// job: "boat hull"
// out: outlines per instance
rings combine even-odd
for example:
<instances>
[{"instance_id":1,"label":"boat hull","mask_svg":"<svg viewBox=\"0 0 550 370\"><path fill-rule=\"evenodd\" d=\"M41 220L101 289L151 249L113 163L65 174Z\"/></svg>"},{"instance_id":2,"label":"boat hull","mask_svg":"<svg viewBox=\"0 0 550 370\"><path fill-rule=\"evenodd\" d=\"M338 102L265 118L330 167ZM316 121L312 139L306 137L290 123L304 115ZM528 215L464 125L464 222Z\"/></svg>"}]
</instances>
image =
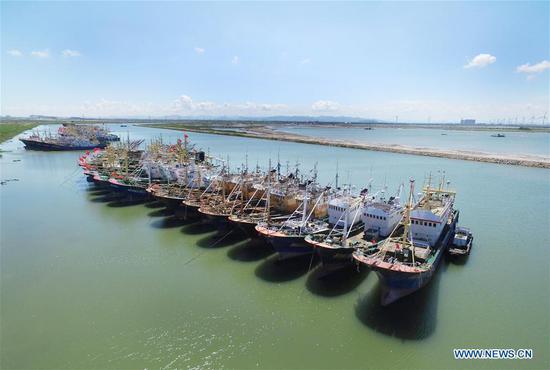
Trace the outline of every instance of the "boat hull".
<instances>
[{"instance_id":1,"label":"boat hull","mask_svg":"<svg viewBox=\"0 0 550 370\"><path fill-rule=\"evenodd\" d=\"M32 140L26 139L20 139L24 144L26 149L30 150L51 151L68 151L87 150L91 150L97 148L104 148L108 145L105 143L100 143L93 145L87 145L73 146L51 143L47 143L39 141Z\"/></svg>"},{"instance_id":2,"label":"boat hull","mask_svg":"<svg viewBox=\"0 0 550 370\"><path fill-rule=\"evenodd\" d=\"M458 210L452 223L447 226L439 240L437 246L437 250L435 258L432 264L427 268L416 272L395 270L374 264L367 264L379 277L381 288L381 305L386 306L396 301L401 298L411 294L427 285L431 280L449 246L452 239L458 218ZM355 258L360 263L362 263L361 259Z\"/></svg>"},{"instance_id":3,"label":"boat hull","mask_svg":"<svg viewBox=\"0 0 550 370\"><path fill-rule=\"evenodd\" d=\"M256 228L259 233L274 249L282 259L287 258L310 254L314 251L312 246L305 242L303 235L274 235L268 231L261 231Z\"/></svg>"},{"instance_id":4,"label":"boat hull","mask_svg":"<svg viewBox=\"0 0 550 370\"><path fill-rule=\"evenodd\" d=\"M163 196L152 194L153 198L158 201L162 203L162 204L165 208L173 210L183 206L181 197L179 198Z\"/></svg>"},{"instance_id":5,"label":"boat hull","mask_svg":"<svg viewBox=\"0 0 550 370\"><path fill-rule=\"evenodd\" d=\"M381 289L381 294L380 301L381 305L386 306L405 296L409 295L422 288L430 281L439 263L438 262L425 272L413 274L409 273L391 272L384 270L373 269L379 278ZM442 255L441 252L439 258Z\"/></svg>"},{"instance_id":6,"label":"boat hull","mask_svg":"<svg viewBox=\"0 0 550 370\"><path fill-rule=\"evenodd\" d=\"M200 215L205 221L214 225L219 229L223 229L224 230L228 228L230 224L229 225L228 219L228 215L222 214L215 214L208 211L206 211L199 207L198 212Z\"/></svg>"},{"instance_id":7,"label":"boat hull","mask_svg":"<svg viewBox=\"0 0 550 370\"><path fill-rule=\"evenodd\" d=\"M147 198L151 195L147 192L146 188L138 186L125 184L117 182L112 182L110 181L109 183L112 189L113 189L120 192L124 192L134 197Z\"/></svg>"},{"instance_id":8,"label":"boat hull","mask_svg":"<svg viewBox=\"0 0 550 370\"><path fill-rule=\"evenodd\" d=\"M320 262L323 266L336 268L348 266L353 264L353 259L352 255L354 251L354 248L346 248L342 247L336 248L330 248L322 246L319 246L314 249L320 258Z\"/></svg>"},{"instance_id":9,"label":"boat hull","mask_svg":"<svg viewBox=\"0 0 550 370\"><path fill-rule=\"evenodd\" d=\"M233 225L243 232L247 237L252 238L257 238L259 237L258 233L255 228L257 224L254 222L248 222L244 220L243 220L230 217L228 219L229 223Z\"/></svg>"}]
</instances>

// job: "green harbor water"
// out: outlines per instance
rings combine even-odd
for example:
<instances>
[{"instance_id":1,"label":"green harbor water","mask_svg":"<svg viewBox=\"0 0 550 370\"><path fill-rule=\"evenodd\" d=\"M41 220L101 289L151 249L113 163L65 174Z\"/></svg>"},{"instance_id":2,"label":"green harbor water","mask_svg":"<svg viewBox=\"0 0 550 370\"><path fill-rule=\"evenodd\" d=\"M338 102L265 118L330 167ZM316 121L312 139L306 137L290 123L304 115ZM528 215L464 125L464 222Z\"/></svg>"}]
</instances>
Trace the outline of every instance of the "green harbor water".
<instances>
[{"instance_id":1,"label":"green harbor water","mask_svg":"<svg viewBox=\"0 0 550 370\"><path fill-rule=\"evenodd\" d=\"M316 263L308 258L278 263L270 248L234 233L222 238L210 224L179 220L154 203L136 203L93 188L86 182L76 164L80 152L26 152L15 139L2 144L0 163L0 180L13 180L0 187L1 237L0 367L4 369L56 369L293 368L324 369L357 368L372 369L389 368L456 369L460 368L549 369L550 261L550 170L538 169L271 141L190 133L191 142L223 158L229 155L231 167L238 167L248 155L249 164L266 166L269 158L280 156L283 169L299 160L304 171L317 162L322 183L333 181L337 161L341 180L363 186L372 178L375 189L387 185L390 192L413 176L419 187L427 173L443 170L458 193L456 207L461 210L460 225L471 228L475 236L473 252L465 262L444 261L429 286L389 307L378 306L378 280L374 272L349 270L322 278ZM454 360L453 348L533 348L533 360ZM122 130L132 138L148 139L161 135L165 141L175 141L183 133L130 126Z\"/></svg>"},{"instance_id":2,"label":"green harbor water","mask_svg":"<svg viewBox=\"0 0 550 370\"><path fill-rule=\"evenodd\" d=\"M506 137L491 137L498 132L493 131L459 130L447 130L439 128L390 128L378 127L368 130L352 127L346 128L314 127L284 127L281 131L297 134L332 139L337 139L370 144L401 145L421 148L483 152L493 154L504 154L529 155L550 158L550 133L546 132L513 131L499 132Z\"/></svg>"}]
</instances>

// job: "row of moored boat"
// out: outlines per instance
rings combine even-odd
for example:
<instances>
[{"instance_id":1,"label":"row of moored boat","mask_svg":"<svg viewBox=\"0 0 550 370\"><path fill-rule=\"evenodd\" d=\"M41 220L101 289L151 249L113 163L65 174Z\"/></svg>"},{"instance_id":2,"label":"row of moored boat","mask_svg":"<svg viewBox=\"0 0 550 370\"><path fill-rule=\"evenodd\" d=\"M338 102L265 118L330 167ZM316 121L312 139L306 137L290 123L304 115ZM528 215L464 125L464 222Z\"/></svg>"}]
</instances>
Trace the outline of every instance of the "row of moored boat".
<instances>
[{"instance_id":1,"label":"row of moored boat","mask_svg":"<svg viewBox=\"0 0 550 370\"><path fill-rule=\"evenodd\" d=\"M411 179L406 190L402 184L391 196L386 188L375 192L370 186L360 191L349 185L339 185L337 174L334 184L322 185L318 183L316 167L304 174L298 166L282 171L279 163L262 170L258 167L251 169L245 164L231 172L227 162L211 157L191 146L186 135L175 144L165 144L160 139L150 143L144 151L139 149L141 142L131 142L112 144L103 150L95 149L80 157L79 163L89 181L101 186L123 191L133 196L154 198L172 209L182 209L185 216L198 215L216 224L219 229L238 228L251 237L261 237L269 242L282 259L316 252L325 268L330 270L354 263L367 267L377 272L382 286L382 304L388 304L419 289L429 282L445 252L457 255L469 253L473 238L467 229L456 227L460 212L454 208L455 193L450 189L443 176L434 187L429 179L419 193L415 193L415 182ZM408 193L406 199L402 199L402 193Z\"/></svg>"}]
</instances>

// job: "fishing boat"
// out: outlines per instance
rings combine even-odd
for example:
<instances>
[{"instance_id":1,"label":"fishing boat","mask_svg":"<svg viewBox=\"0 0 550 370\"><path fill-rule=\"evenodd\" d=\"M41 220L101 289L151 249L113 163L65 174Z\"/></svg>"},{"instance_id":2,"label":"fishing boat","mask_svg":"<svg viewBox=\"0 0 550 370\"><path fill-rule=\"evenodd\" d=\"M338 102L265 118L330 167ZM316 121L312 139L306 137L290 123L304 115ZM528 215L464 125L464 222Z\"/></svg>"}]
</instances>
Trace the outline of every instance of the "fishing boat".
<instances>
[{"instance_id":1,"label":"fishing boat","mask_svg":"<svg viewBox=\"0 0 550 370\"><path fill-rule=\"evenodd\" d=\"M373 248L359 248L353 253L353 257L359 265L365 266L376 272L379 278L382 289L381 300L381 305L387 305L425 286L431 279L438 267L442 256L447 249L454 234L460 211L454 209L455 192L445 189L443 178L438 188L432 188L429 183L423 190L422 198L415 206L413 202L414 190L414 180L410 180L409 198L405 208L403 218L401 222L402 232L393 232L390 236L379 243Z\"/></svg>"},{"instance_id":2,"label":"fishing boat","mask_svg":"<svg viewBox=\"0 0 550 370\"><path fill-rule=\"evenodd\" d=\"M351 262L351 253L354 249L348 245L347 240L361 232L363 228L363 223L361 217L365 203L364 193L358 196L349 193L345 189L342 194L338 194L328 202L328 216L329 229L323 232L310 234L305 237L305 242L312 246L314 250L320 257L321 265L334 268L340 267Z\"/></svg>"},{"instance_id":3,"label":"fishing boat","mask_svg":"<svg viewBox=\"0 0 550 370\"><path fill-rule=\"evenodd\" d=\"M256 230L256 226L260 223L275 219L282 219L295 212L299 205L297 198L300 192L299 169L297 165L295 172L289 172L288 168L285 176L280 173L280 163L274 170L270 160L268 168L262 181L252 185L249 189L249 200L240 207L236 207L228 218L228 221L244 232L249 238L256 238L260 236ZM260 172L258 167L255 172Z\"/></svg>"},{"instance_id":4,"label":"fishing boat","mask_svg":"<svg viewBox=\"0 0 550 370\"><path fill-rule=\"evenodd\" d=\"M146 171L149 177L160 178L161 182L153 183L148 186L146 190L151 196L165 205L168 209L175 209L183 206L182 201L186 198L185 195L188 190L194 188L199 188L208 182L208 177L204 177L213 167L203 152L194 150L189 144L187 134L185 134L183 142L180 138L175 145L165 145L161 142L151 143L148 149Z\"/></svg>"},{"instance_id":5,"label":"fishing boat","mask_svg":"<svg viewBox=\"0 0 550 370\"><path fill-rule=\"evenodd\" d=\"M228 226L230 216L237 213L243 214L245 206L248 211L251 202L261 199L258 189L262 186L260 185L264 180L264 176L259 170L250 173L246 167L243 172L237 175L226 175L222 177L222 183L217 194L212 194L205 199L198 211L202 216L220 226Z\"/></svg>"},{"instance_id":6,"label":"fishing boat","mask_svg":"<svg viewBox=\"0 0 550 370\"><path fill-rule=\"evenodd\" d=\"M263 221L267 218L269 203L268 199L269 195L268 191L270 174L268 173L262 181L253 185L249 191L248 200L241 202L239 206L233 208L227 218L228 222L234 225L250 238L254 238L258 236L255 228L258 223ZM265 185L267 180L268 186Z\"/></svg>"},{"instance_id":7,"label":"fishing boat","mask_svg":"<svg viewBox=\"0 0 550 370\"><path fill-rule=\"evenodd\" d=\"M266 221L259 222L255 228L259 235L268 241L274 248L280 258L287 258L311 253L314 251L311 245L305 242L305 236L324 232L329 229L329 224L327 219L328 209L328 203L332 195L332 189L329 187L321 188L316 182L316 170L314 175L312 181L304 184L303 195L295 198L302 202L291 215L276 218L269 215Z\"/></svg>"},{"instance_id":8,"label":"fishing boat","mask_svg":"<svg viewBox=\"0 0 550 370\"><path fill-rule=\"evenodd\" d=\"M31 150L54 151L89 150L96 148L105 148L110 142L120 140L118 136L110 133L107 129L94 125L85 125L63 124L58 130L57 135L33 133L32 135L26 138L22 138L19 140L25 144L25 148Z\"/></svg>"},{"instance_id":9,"label":"fishing boat","mask_svg":"<svg viewBox=\"0 0 550 370\"><path fill-rule=\"evenodd\" d=\"M344 207L344 220L349 220L340 228L334 228L326 235L307 236L306 240L314 246L321 259L321 265L334 268L345 267L353 262L352 253L359 248L369 249L376 246L378 242L388 236L395 228L401 219L403 207L400 203L400 194L403 186L400 186L396 196L391 196L386 200L385 189L370 195L367 188L362 191L360 196L345 203L355 205L355 207Z\"/></svg>"},{"instance_id":10,"label":"fishing boat","mask_svg":"<svg viewBox=\"0 0 550 370\"><path fill-rule=\"evenodd\" d=\"M241 191L242 176L236 175L234 176L226 172L217 177L216 181L218 182L214 188L215 190L211 192L207 196L203 197L200 206L197 210L204 218L219 227L226 226L227 222L227 218L230 214L233 207L238 203L240 203L241 199L244 195Z\"/></svg>"},{"instance_id":11,"label":"fishing boat","mask_svg":"<svg viewBox=\"0 0 550 370\"><path fill-rule=\"evenodd\" d=\"M96 148L105 148L108 144L105 142L100 142L94 139L76 138L54 138L42 137L38 135L33 135L27 138L18 139L25 144L25 149L31 150L54 151L88 150Z\"/></svg>"}]
</instances>

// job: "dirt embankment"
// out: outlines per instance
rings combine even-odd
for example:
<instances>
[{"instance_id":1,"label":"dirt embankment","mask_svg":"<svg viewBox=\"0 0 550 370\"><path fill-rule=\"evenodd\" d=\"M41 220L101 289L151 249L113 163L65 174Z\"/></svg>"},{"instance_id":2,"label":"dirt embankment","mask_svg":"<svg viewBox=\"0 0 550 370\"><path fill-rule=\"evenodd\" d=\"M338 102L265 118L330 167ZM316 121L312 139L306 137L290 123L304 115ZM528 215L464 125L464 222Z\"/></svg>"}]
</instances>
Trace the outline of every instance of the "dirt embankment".
<instances>
[{"instance_id":1,"label":"dirt embankment","mask_svg":"<svg viewBox=\"0 0 550 370\"><path fill-rule=\"evenodd\" d=\"M277 131L267 126L261 126L245 127L233 130L221 130L211 126L202 126L196 125L190 126L178 125L161 124L157 125L144 125L144 127L152 127L230 136L236 136L266 140L287 141L307 144L333 146L348 148L404 154L446 158L453 159L502 164L550 169L550 158L544 157L525 155L507 155L455 150L448 150L425 148L420 148L398 145L361 143L335 139L328 139L301 135Z\"/></svg>"}]
</instances>

